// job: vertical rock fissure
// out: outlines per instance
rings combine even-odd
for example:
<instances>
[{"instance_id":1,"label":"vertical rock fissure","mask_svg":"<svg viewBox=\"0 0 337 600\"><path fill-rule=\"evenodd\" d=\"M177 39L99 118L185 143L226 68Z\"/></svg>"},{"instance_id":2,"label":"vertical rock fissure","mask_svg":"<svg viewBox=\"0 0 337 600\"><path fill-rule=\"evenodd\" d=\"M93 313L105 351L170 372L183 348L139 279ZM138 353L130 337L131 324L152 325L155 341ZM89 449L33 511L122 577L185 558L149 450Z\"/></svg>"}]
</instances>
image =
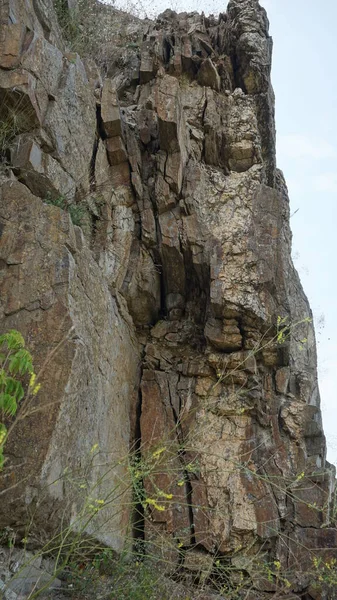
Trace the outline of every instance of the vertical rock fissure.
<instances>
[{"instance_id":1,"label":"vertical rock fissure","mask_svg":"<svg viewBox=\"0 0 337 600\"><path fill-rule=\"evenodd\" d=\"M193 490L190 475L186 467L186 452L184 446L184 440L183 431L181 426L180 415L178 415L173 403L171 393L170 384L168 387L169 396L169 400L174 419L177 439L179 448L178 457L181 464L186 488L186 503L188 510L190 533L190 543L192 547L196 545L195 529L193 509ZM179 395L179 409L181 412L181 401Z\"/></svg>"},{"instance_id":2,"label":"vertical rock fissure","mask_svg":"<svg viewBox=\"0 0 337 600\"><path fill-rule=\"evenodd\" d=\"M96 171L95 173L96 165L96 160L98 149L99 141L99 137L96 132L95 140L93 146L92 155L90 160L89 171L89 177L90 191L95 191L96 189Z\"/></svg>"},{"instance_id":3,"label":"vertical rock fissure","mask_svg":"<svg viewBox=\"0 0 337 600\"><path fill-rule=\"evenodd\" d=\"M96 161L99 144L99 139L100 141L101 135L100 130L102 130L102 125L101 110L100 106L96 105L96 130L92 153L90 161L89 170L89 178L90 190L93 191L96 189Z\"/></svg>"}]
</instances>

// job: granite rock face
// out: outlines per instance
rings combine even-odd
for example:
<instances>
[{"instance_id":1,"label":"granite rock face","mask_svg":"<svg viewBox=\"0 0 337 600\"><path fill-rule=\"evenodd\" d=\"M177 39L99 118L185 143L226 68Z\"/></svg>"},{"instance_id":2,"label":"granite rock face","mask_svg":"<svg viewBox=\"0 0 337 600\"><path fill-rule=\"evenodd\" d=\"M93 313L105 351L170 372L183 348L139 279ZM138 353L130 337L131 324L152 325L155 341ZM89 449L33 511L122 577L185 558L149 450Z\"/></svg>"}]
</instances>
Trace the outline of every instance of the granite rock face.
<instances>
[{"instance_id":1,"label":"granite rock face","mask_svg":"<svg viewBox=\"0 0 337 600\"><path fill-rule=\"evenodd\" d=\"M100 496L117 483L128 488L128 473L120 463L102 478L102 464L112 465L136 446L138 461L159 460L153 472L142 477L146 498L138 525L143 538L160 556L193 571L192 564L205 564L210 574L220 559L250 582L254 599L280 592L280 582L261 568L261 564L280 564L296 598L333 598L310 581L309 565L320 550L329 558L337 544L334 526L334 471L327 461L317 381L315 340L310 309L292 262L287 188L275 158L274 98L270 80L272 46L266 13L256 0L230 0L226 13L215 18L166 10L155 22L131 20L122 46L116 42L116 56L106 65L104 78L91 59L65 52L52 6L35 11L30 24L18 0L15 25L5 14L1 50L0 93L7 116L18 107L22 119L6 150L1 197L1 329L16 328L23 332L39 367L49 353L53 353L43 373L39 402L41 411L22 421L8 443L8 463L2 477L7 506L0 523L20 528L34 508L55 527L62 512L75 521L82 499L63 478L65 468L84 470L91 482L101 482ZM102 514L108 525L102 539L116 548L121 548L129 515L127 490L121 492L123 510ZM49 205L61 195L69 207L83 210L82 229L72 224L68 212ZM107 18L118 23L119 13L105 6ZM99 446L96 467L90 452L95 443Z\"/></svg>"}]
</instances>

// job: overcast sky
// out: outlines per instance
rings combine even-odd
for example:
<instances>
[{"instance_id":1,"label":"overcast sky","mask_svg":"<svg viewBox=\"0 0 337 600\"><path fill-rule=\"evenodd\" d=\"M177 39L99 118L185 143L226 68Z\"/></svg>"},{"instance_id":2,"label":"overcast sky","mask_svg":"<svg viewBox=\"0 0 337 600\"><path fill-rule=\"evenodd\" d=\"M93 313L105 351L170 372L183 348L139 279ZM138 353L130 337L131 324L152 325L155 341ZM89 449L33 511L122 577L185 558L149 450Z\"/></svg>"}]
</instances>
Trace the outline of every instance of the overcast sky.
<instances>
[{"instance_id":1,"label":"overcast sky","mask_svg":"<svg viewBox=\"0 0 337 600\"><path fill-rule=\"evenodd\" d=\"M337 81L335 64L337 57L336 27L337 19L337 0L326 0L319 6L316 0L260 0L267 10L270 22L270 31L274 41L274 49L272 78L276 96L277 154L278 166L284 171L289 188L292 214L291 223L293 234L293 257L315 316L318 349L320 385L324 425L328 443L328 459L337 464L337 413L336 400L337 368L337 316L334 312L337 296L337 168ZM156 0L144 3L149 16L162 11L168 7L178 11L197 10L209 14L224 11L228 3L217 0L188 0L183 3L176 0ZM117 6L125 6L133 1L140 7L143 0L117 0Z\"/></svg>"},{"instance_id":2,"label":"overcast sky","mask_svg":"<svg viewBox=\"0 0 337 600\"><path fill-rule=\"evenodd\" d=\"M292 213L291 224L293 232L293 257L314 313L318 346L319 374L324 426L328 444L328 459L337 465L337 410L336 395L337 373L337 319L334 311L337 299L337 168L337 83L335 68L337 49L335 26L337 19L337 0L325 0L323 5L318 6L316 0L261 0L268 11L271 34L274 40L274 48L272 77L276 98L277 150L278 166L284 171L289 189Z\"/></svg>"}]
</instances>

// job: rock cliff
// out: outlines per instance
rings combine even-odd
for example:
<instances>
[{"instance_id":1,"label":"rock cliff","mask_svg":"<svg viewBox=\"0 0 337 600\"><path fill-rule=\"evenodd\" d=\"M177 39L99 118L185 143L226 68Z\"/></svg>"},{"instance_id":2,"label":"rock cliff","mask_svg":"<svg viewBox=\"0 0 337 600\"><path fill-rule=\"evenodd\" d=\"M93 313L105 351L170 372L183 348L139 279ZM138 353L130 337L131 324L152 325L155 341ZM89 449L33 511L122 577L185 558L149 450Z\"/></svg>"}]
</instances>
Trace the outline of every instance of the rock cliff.
<instances>
[{"instance_id":1,"label":"rock cliff","mask_svg":"<svg viewBox=\"0 0 337 600\"><path fill-rule=\"evenodd\" d=\"M194 570L202 563L214 573L224 560L234 576L241 572L250 586L249 599L274 597L278 577L256 566L259 560L282 566L284 598L334 598L312 583L312 560L318 555L330 560L337 546L334 518L334 471L326 461L317 381L315 338L308 303L292 263L287 188L275 156L274 98L270 80L272 45L266 13L256 0L230 0L226 13L216 17L166 11L155 21L141 21L104 6L96 6L96 43L103 23L110 33L99 58L81 57L67 48L51 0L10 0L1 4L0 72L1 140L1 332L14 327L22 332L41 372L42 387L26 419L19 420L6 446L7 461L2 476L0 527L10 526L23 533L29 518L44 541L61 523L74 523L83 508L83 486L90 484L100 498L118 489L117 500L106 506L85 529L118 550L130 536L132 472L124 459L133 448L137 464L156 464L141 474L143 497L133 517L135 535L169 563Z\"/></svg>"}]
</instances>

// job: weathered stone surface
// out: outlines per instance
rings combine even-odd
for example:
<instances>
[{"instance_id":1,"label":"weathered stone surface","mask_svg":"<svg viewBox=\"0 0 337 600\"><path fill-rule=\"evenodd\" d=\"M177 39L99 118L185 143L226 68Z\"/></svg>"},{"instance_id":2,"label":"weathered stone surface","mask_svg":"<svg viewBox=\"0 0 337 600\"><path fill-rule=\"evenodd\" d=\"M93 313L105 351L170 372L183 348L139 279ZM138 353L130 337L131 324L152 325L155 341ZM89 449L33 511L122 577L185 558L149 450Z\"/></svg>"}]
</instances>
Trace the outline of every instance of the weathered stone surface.
<instances>
[{"instance_id":1,"label":"weathered stone surface","mask_svg":"<svg viewBox=\"0 0 337 600\"><path fill-rule=\"evenodd\" d=\"M149 82L154 76L154 65L153 50L152 45L149 41L145 41L143 45L141 53L140 74L140 83L143 84Z\"/></svg>"},{"instance_id":2,"label":"weathered stone surface","mask_svg":"<svg viewBox=\"0 0 337 600\"><path fill-rule=\"evenodd\" d=\"M35 77L30 73L23 69L6 71L0 70L0 96L4 112L4 118L13 114L18 118L20 128L26 129L27 125L40 126L46 113L48 101L47 95L44 90L38 90L38 83Z\"/></svg>"},{"instance_id":3,"label":"weathered stone surface","mask_svg":"<svg viewBox=\"0 0 337 600\"><path fill-rule=\"evenodd\" d=\"M207 321L205 329L205 336L211 345L220 350L228 352L239 350L242 346L242 337L236 320L227 320L222 324L220 320L215 319L211 319Z\"/></svg>"},{"instance_id":4,"label":"weathered stone surface","mask_svg":"<svg viewBox=\"0 0 337 600\"><path fill-rule=\"evenodd\" d=\"M0 53L1 59L0 68L12 68L18 65L20 58L21 50L25 34L25 29L22 23L11 23L9 24L2 24L2 33L0 41Z\"/></svg>"},{"instance_id":5,"label":"weathered stone surface","mask_svg":"<svg viewBox=\"0 0 337 600\"><path fill-rule=\"evenodd\" d=\"M108 138L118 136L122 134L120 112L116 88L110 79L104 81L101 99L101 116L105 133Z\"/></svg>"},{"instance_id":6,"label":"weathered stone surface","mask_svg":"<svg viewBox=\"0 0 337 600\"><path fill-rule=\"evenodd\" d=\"M48 359L41 377L42 389L32 403L28 416L18 424L7 444L8 465L0 476L5 509L1 514L1 523L20 529L45 488L46 496L39 508L38 522L47 535L58 523L58 518L81 524L80 514L85 501L70 484L78 465L88 474L87 493L100 481L94 492L96 498L105 500L117 484L121 493L120 480L125 478L125 465L117 466L106 473L105 460L115 463L127 453L130 437L129 410L137 384L138 350L131 324L126 322L115 301L109 293L107 285L85 242L81 230L72 226L69 215L57 208L45 205L21 184L8 181L1 190L1 216L3 225L1 243L2 280L1 307L2 329L20 328L30 346L38 369ZM117 515L114 508L107 506L91 523L89 530L113 547L121 548L129 516L127 510ZM122 359L124 366L122 373L117 366ZM90 449L97 444L94 455ZM3 491L9 485L8 493Z\"/></svg>"},{"instance_id":7,"label":"weathered stone surface","mask_svg":"<svg viewBox=\"0 0 337 600\"><path fill-rule=\"evenodd\" d=\"M96 121L96 107L94 94L90 88L84 66L77 54L75 60L70 62L65 59L62 77L62 84L58 89L58 93L55 101L49 101L47 113L44 122L44 128L52 143L54 150L53 155L60 163L63 168L75 181L80 195L86 195L90 188L90 169L88 169L93 153L95 139ZM67 123L64 119L64 114L70 114Z\"/></svg>"},{"instance_id":8,"label":"weathered stone surface","mask_svg":"<svg viewBox=\"0 0 337 600\"><path fill-rule=\"evenodd\" d=\"M24 183L30 190L30 191L45 200L49 194L55 197L63 195L70 203L74 198L76 188L76 184L70 175L62 168L58 162L48 154L43 152L36 142L24 134L17 137L13 146L12 156L11 160L14 172L17 174L19 180Z\"/></svg>"},{"instance_id":9,"label":"weathered stone surface","mask_svg":"<svg viewBox=\"0 0 337 600\"><path fill-rule=\"evenodd\" d=\"M100 6L101 15L117 22L118 34L112 27L109 42L115 52L104 65L105 79L74 53L62 54L55 27L47 41L41 14L32 16L34 36L23 43L19 27L1 37L0 94L14 107L18 92L28 120L20 130L12 151L13 173L2 189L2 296L1 330L15 326L26 336L38 364L74 328L44 375L40 403L54 400L42 427L35 416L18 426L19 435L8 444L10 491L2 523L22 527L27 507L34 506L42 485L59 479L67 466L89 471L93 485L103 473L86 459L93 445L99 442L101 463L127 453L130 440L136 448L144 484L140 528L150 551L201 579L217 572L217 557L225 559L235 587L240 572L245 574L244 597L264 599L277 592L273 576L268 577L260 562L281 566L285 578L290 578L293 599L305 596L333 600L312 581L312 556L334 556L334 471L326 461L317 380L315 342L310 309L291 261L288 196L282 174L276 168L273 90L270 83L271 47L266 13L256 0L229 0L227 12L216 17L166 11L155 22L131 20L120 45L119 13L110 7ZM73 228L67 213L43 204L27 188L42 197L46 190L63 195L70 184L75 201L88 209L90 224L86 242L79 228ZM81 502L66 484L51 486L40 514L52 527L61 513L77 515ZM106 510L112 526L100 538L120 549L128 511L119 505L119 517ZM118 465L108 476L108 487L117 481L128 482L123 465ZM102 482L100 495L109 492ZM26 11L21 21L28 29Z\"/></svg>"},{"instance_id":10,"label":"weathered stone surface","mask_svg":"<svg viewBox=\"0 0 337 600\"><path fill-rule=\"evenodd\" d=\"M201 85L209 87L219 92L220 88L220 77L211 59L207 57L207 59L203 61L199 70L198 75L198 81Z\"/></svg>"},{"instance_id":11,"label":"weathered stone surface","mask_svg":"<svg viewBox=\"0 0 337 600\"><path fill-rule=\"evenodd\" d=\"M115 166L127 161L127 153L122 139L118 136L110 138L106 139L106 147L108 158L110 165Z\"/></svg>"}]
</instances>

